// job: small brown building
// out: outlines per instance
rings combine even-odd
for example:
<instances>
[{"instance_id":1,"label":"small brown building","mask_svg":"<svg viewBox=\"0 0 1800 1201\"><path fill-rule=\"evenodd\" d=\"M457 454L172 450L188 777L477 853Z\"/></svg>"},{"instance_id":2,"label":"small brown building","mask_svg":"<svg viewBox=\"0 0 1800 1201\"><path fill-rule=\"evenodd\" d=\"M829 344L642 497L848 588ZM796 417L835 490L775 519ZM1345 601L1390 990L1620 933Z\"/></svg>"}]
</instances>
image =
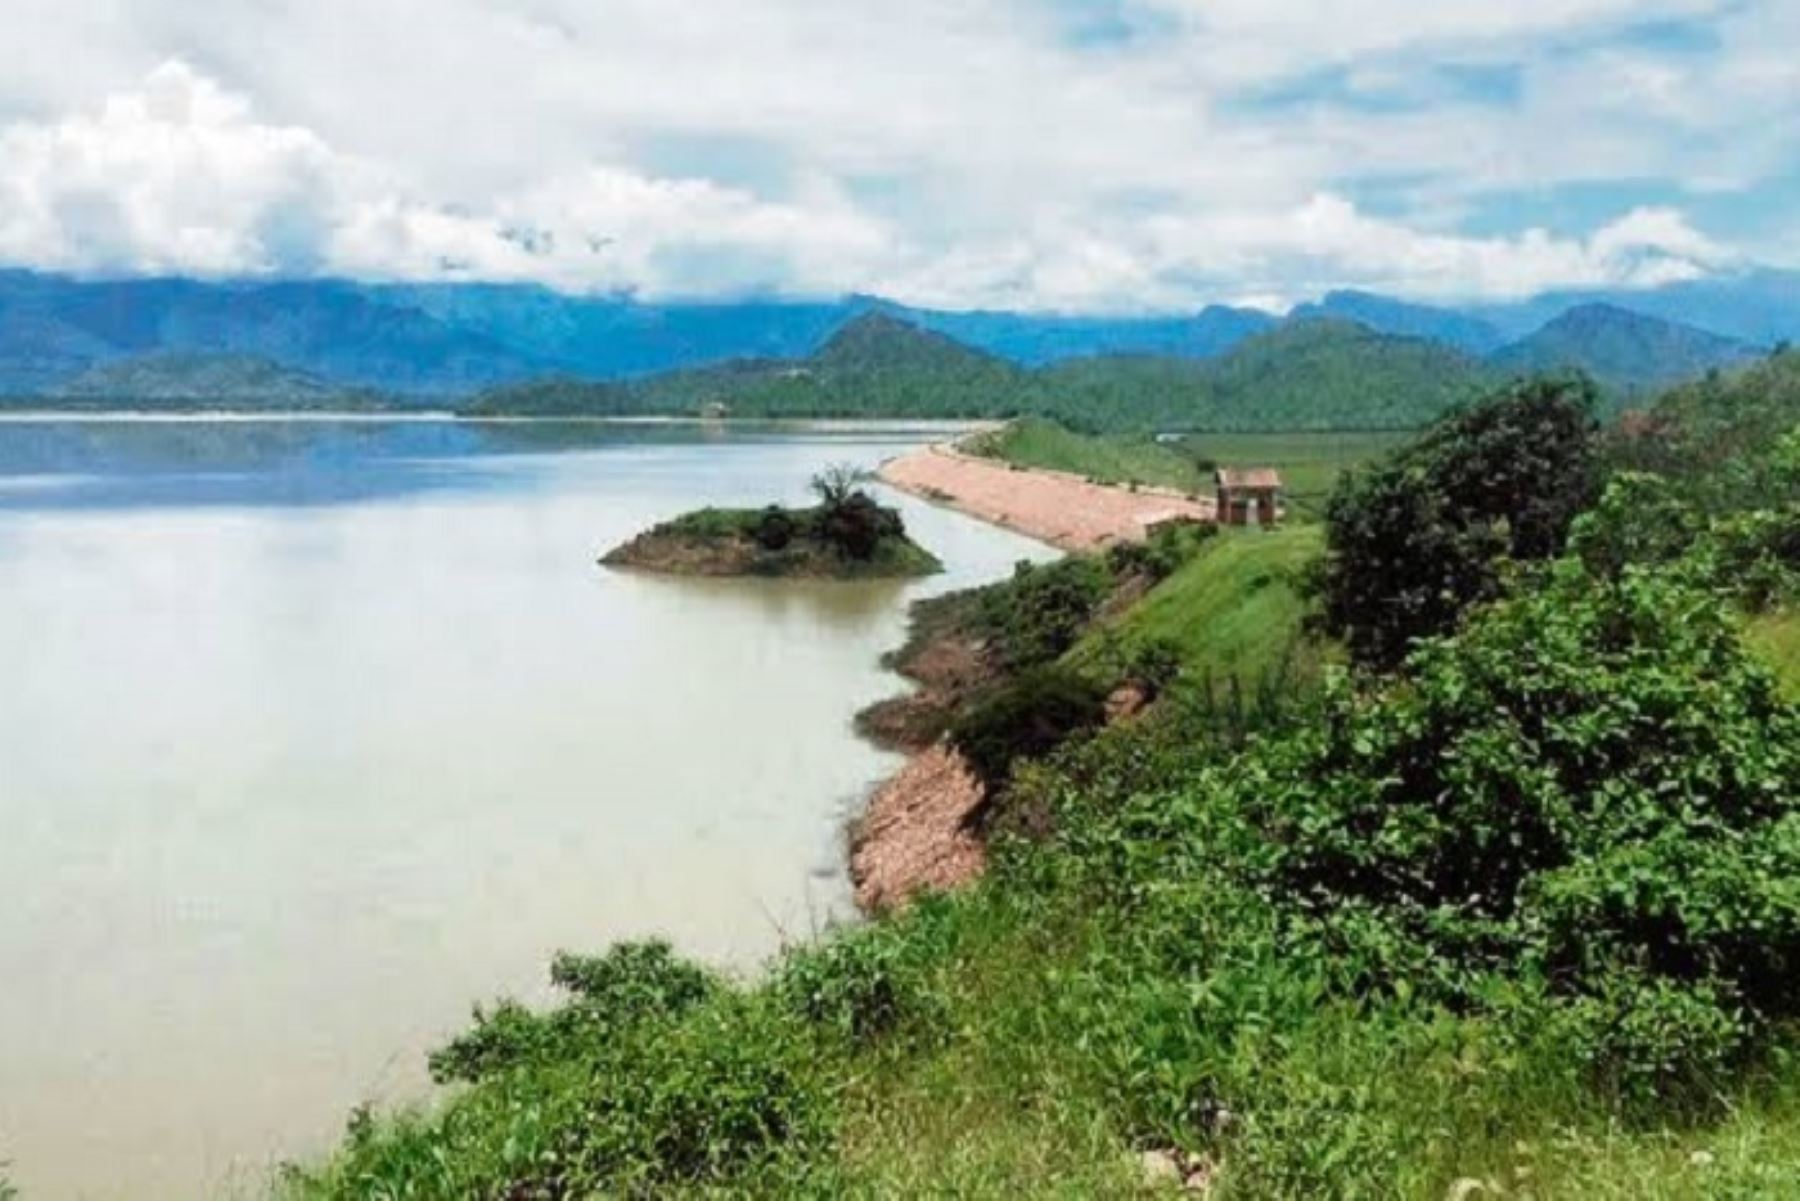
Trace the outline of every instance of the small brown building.
<instances>
[{"instance_id":1,"label":"small brown building","mask_svg":"<svg viewBox=\"0 0 1800 1201\"><path fill-rule=\"evenodd\" d=\"M1221 468L1216 471L1217 506L1218 521L1223 525L1236 526L1260 525L1266 527L1275 525L1281 516L1284 485L1280 473L1270 468L1235 469Z\"/></svg>"}]
</instances>

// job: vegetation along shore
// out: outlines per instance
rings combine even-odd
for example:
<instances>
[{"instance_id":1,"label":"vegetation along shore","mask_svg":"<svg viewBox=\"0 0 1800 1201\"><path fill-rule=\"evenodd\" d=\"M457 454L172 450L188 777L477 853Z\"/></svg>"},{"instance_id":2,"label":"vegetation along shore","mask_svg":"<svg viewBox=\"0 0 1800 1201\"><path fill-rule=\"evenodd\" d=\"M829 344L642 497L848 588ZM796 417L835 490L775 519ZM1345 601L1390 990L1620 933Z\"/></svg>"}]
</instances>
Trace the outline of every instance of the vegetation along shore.
<instances>
[{"instance_id":1,"label":"vegetation along shore","mask_svg":"<svg viewBox=\"0 0 1800 1201\"><path fill-rule=\"evenodd\" d=\"M727 980L650 942L555 962L561 1006L494 1008L431 1060L446 1094L422 1111L357 1115L336 1153L283 1179L290 1198L672 1196L1033 1196L1758 1198L1792 1196L1800 1164L1800 655L1800 356L1785 352L1664 394L1646 409L1609 422L1582 377L1541 377L1501 387L1339 475L1317 507L1293 504L1274 530L1178 524L917 606L911 641L892 660L919 688L862 718L871 735L938 755L918 772L952 776L964 799L943 861L908 865L868 894L880 916L787 951L753 982Z\"/></svg>"}]
</instances>

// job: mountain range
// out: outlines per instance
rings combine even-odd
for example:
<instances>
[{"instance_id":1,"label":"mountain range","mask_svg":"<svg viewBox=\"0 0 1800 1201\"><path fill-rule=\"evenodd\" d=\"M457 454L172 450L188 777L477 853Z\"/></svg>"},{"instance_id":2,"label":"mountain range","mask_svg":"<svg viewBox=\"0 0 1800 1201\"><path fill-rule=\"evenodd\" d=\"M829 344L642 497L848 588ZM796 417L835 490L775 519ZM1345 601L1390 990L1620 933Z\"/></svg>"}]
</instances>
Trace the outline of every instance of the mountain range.
<instances>
[{"instance_id":1,"label":"mountain range","mask_svg":"<svg viewBox=\"0 0 1800 1201\"><path fill-rule=\"evenodd\" d=\"M1253 335L1210 359L1149 354L1092 356L1030 367L972 347L886 312L872 311L851 319L810 356L745 360L629 380L597 381L563 378L500 387L478 397L464 412L473 416L616 416L680 413L765 418L835 417L996 418L1030 413L1053 416L1069 426L1099 430L1398 428L1416 426L1499 379L1493 369L1471 356L1434 342L1379 333L1353 322L1320 318L1285 322Z\"/></svg>"},{"instance_id":2,"label":"mountain range","mask_svg":"<svg viewBox=\"0 0 1800 1201\"><path fill-rule=\"evenodd\" d=\"M864 295L838 301L651 304L616 296L571 296L527 284L361 284L343 281L215 282L181 279L86 281L22 271L0 271L0 396L89 401L139 387L153 400L204 399L241 386L238 401L268 405L378 389L399 404L437 407L482 393L489 408L496 396L585 382L587 402L635 410L653 401L683 412L700 395L725 391L754 407L842 407L868 412L867 404L820 400L818 381L856 378L867 396L907 409L945 407L903 397L910 387L1019 389L1023 380L1061 396L1114 396L1126 377L1174 389L1203 377L1209 410L1228 415L1249 392L1287 386L1267 373L1271 354L1309 353L1313 364L1284 363L1277 375L1292 381L1323 371L1341 392L1362 394L1379 411L1387 384L1434 373L1448 382L1431 393L1460 391L1461 382L1562 366L1581 367L1623 397L1743 361L1800 332L1800 272L1760 271L1642 291L1567 293L1514 304L1457 308L1423 305L1365 292L1335 291L1280 318L1253 309L1212 306L1187 316L1094 317L915 309ZM881 367L846 349L846 331L895 330L872 317L932 336L944 354ZM977 356L982 367L951 367L951 346ZM842 370L846 352L860 364L853 373Z\"/></svg>"}]
</instances>

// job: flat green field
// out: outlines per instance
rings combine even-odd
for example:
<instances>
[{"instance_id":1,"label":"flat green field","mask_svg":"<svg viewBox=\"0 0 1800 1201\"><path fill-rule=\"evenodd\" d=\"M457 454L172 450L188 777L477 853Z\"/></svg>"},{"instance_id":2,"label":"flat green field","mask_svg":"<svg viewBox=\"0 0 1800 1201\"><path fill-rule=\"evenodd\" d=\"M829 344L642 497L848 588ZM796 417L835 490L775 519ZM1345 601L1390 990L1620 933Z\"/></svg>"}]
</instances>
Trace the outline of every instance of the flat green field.
<instances>
[{"instance_id":1,"label":"flat green field","mask_svg":"<svg viewBox=\"0 0 1800 1201\"><path fill-rule=\"evenodd\" d=\"M1274 467L1284 475L1290 503L1297 515L1317 515L1340 474L1410 441L1416 435L1402 431L1349 431L1339 432L1231 433L1188 435L1167 447L1192 461L1231 467Z\"/></svg>"},{"instance_id":2,"label":"flat green field","mask_svg":"<svg viewBox=\"0 0 1800 1201\"><path fill-rule=\"evenodd\" d=\"M1088 435L1076 433L1048 420L1028 417L966 440L962 447L970 453L1026 467L1065 472L1112 484L1137 483L1192 491L1210 490L1213 480L1190 455L1141 435Z\"/></svg>"}]
</instances>

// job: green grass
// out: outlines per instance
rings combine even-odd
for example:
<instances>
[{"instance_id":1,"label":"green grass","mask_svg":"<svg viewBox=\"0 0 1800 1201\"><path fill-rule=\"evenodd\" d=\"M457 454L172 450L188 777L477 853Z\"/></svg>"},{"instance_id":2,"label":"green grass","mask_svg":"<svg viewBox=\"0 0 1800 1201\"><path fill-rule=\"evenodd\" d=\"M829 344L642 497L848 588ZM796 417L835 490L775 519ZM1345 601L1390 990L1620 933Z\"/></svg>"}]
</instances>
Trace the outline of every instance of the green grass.
<instances>
[{"instance_id":1,"label":"green grass","mask_svg":"<svg viewBox=\"0 0 1800 1201\"><path fill-rule=\"evenodd\" d=\"M1282 473L1294 516L1316 516L1341 473L1376 458L1411 440L1416 435L1406 432L1348 431L1342 432L1243 433L1197 434L1185 436L1174 448L1190 459L1235 467L1274 467Z\"/></svg>"},{"instance_id":2,"label":"green grass","mask_svg":"<svg viewBox=\"0 0 1800 1201\"><path fill-rule=\"evenodd\" d=\"M1102 483L1119 484L1139 483L1194 492L1211 489L1211 473L1203 472L1194 458L1141 435L1088 435L1076 433L1048 419L1026 417L997 430L976 435L963 443L966 451L1021 466L1071 473Z\"/></svg>"},{"instance_id":3,"label":"green grass","mask_svg":"<svg viewBox=\"0 0 1800 1201\"><path fill-rule=\"evenodd\" d=\"M1295 524L1272 530L1230 530L1207 542L1193 558L1127 612L1090 633L1069 655L1073 666L1103 665L1111 655L1128 654L1153 641L1167 643L1178 649L1184 669L1190 675L1236 676L1249 682L1278 667L1292 649L1302 655L1297 667L1315 666L1323 651L1300 638L1305 602L1299 590L1299 575L1321 553L1323 542L1320 526Z\"/></svg>"},{"instance_id":4,"label":"green grass","mask_svg":"<svg viewBox=\"0 0 1800 1201\"><path fill-rule=\"evenodd\" d=\"M969 439L965 445L971 452L1026 467L1068 472L1106 483L1138 483L1211 494L1214 467L1273 467L1281 472L1287 487L1291 516L1298 519L1316 518L1340 475L1399 446L1414 436L1408 433L1372 431L1190 434L1166 443L1144 436L1079 434L1045 418L1026 418Z\"/></svg>"},{"instance_id":5,"label":"green grass","mask_svg":"<svg viewBox=\"0 0 1800 1201\"><path fill-rule=\"evenodd\" d=\"M1773 666L1791 696L1800 699L1800 609L1789 610L1762 615L1752 619L1747 628L1747 637L1753 648Z\"/></svg>"}]
</instances>

